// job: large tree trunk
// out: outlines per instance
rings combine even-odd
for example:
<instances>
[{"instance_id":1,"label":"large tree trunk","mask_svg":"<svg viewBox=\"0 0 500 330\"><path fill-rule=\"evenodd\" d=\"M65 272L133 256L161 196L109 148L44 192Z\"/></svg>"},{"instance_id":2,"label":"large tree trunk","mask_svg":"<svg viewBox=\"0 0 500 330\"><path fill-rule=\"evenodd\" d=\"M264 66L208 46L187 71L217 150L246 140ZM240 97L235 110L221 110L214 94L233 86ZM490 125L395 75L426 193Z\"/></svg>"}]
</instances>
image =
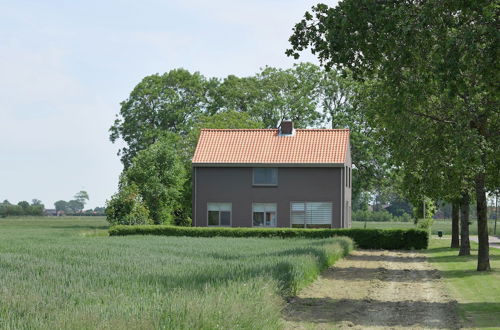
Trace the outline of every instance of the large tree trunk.
<instances>
[{"instance_id":1,"label":"large tree trunk","mask_svg":"<svg viewBox=\"0 0 500 330\"><path fill-rule=\"evenodd\" d=\"M477 175L475 182L476 190L477 212L478 239L479 245L478 256L477 271L483 271L490 270L489 253L489 239L488 235L487 212L487 205L485 183L485 176L483 172Z\"/></svg>"},{"instance_id":2,"label":"large tree trunk","mask_svg":"<svg viewBox=\"0 0 500 330\"><path fill-rule=\"evenodd\" d=\"M451 248L458 248L460 247L460 243L459 236L460 235L459 228L459 202L457 201L453 201L452 204L452 210L451 215L452 221L451 244Z\"/></svg>"},{"instance_id":3,"label":"large tree trunk","mask_svg":"<svg viewBox=\"0 0 500 330\"><path fill-rule=\"evenodd\" d=\"M469 220L470 198L468 193L464 192L460 201L460 231L461 235L460 240L460 247L459 256L470 255L469 227Z\"/></svg>"}]
</instances>

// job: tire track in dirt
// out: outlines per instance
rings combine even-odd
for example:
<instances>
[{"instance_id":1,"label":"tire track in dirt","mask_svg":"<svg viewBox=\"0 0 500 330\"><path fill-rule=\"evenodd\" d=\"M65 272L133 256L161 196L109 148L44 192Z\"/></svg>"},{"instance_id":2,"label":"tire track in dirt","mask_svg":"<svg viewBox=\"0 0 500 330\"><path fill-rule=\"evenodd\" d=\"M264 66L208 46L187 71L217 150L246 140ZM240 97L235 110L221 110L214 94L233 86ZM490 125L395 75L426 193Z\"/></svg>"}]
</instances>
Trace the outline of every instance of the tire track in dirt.
<instances>
[{"instance_id":1,"label":"tire track in dirt","mask_svg":"<svg viewBox=\"0 0 500 330\"><path fill-rule=\"evenodd\" d=\"M333 328L346 329L396 329L400 328L423 329L433 328L454 329L460 328L459 320L456 311L456 303L445 291L438 271L433 269L422 254L410 251L357 251L324 272L319 279L290 301L284 313L286 329L329 329Z\"/></svg>"}]
</instances>

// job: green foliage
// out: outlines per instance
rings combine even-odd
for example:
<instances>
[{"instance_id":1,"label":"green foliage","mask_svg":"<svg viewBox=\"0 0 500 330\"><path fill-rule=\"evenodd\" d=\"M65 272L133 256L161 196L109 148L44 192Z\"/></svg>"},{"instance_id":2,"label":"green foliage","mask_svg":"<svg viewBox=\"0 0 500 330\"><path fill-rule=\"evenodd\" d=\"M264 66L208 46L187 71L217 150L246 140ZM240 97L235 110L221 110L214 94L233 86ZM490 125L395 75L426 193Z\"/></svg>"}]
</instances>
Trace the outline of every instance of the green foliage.
<instances>
[{"instance_id":1,"label":"green foliage","mask_svg":"<svg viewBox=\"0 0 500 330\"><path fill-rule=\"evenodd\" d=\"M478 270L488 270L488 252L485 190L500 187L498 171L500 167L500 117L498 113L498 28L499 21L498 2L489 0L467 1L444 0L403 2L344 0L332 8L324 4L315 5L312 13L306 12L304 19L296 25L290 40L292 47L286 53L297 58L300 52L309 47L327 67L336 67L352 73L357 80L370 83L367 91L372 94L364 108L372 126L377 128L390 151L392 160L402 173L404 191L412 201L428 196L437 199L455 200L474 185L476 195L480 229L480 251L478 259Z\"/></svg>"},{"instance_id":2,"label":"green foliage","mask_svg":"<svg viewBox=\"0 0 500 330\"><path fill-rule=\"evenodd\" d=\"M176 218L175 223L173 223L177 226L187 227L191 227L192 225L192 219L188 216L186 217L180 217Z\"/></svg>"},{"instance_id":3,"label":"green foliage","mask_svg":"<svg viewBox=\"0 0 500 330\"><path fill-rule=\"evenodd\" d=\"M415 219L430 218L431 218L435 215L437 208L436 204L432 199L426 197L422 200L414 202L413 212ZM425 207L425 214L423 214L424 210L424 205Z\"/></svg>"},{"instance_id":4,"label":"green foliage","mask_svg":"<svg viewBox=\"0 0 500 330\"><path fill-rule=\"evenodd\" d=\"M301 63L295 65L290 69L281 69L270 67L265 67L261 72L256 75L256 82L259 87L259 98L257 103L248 111L253 115L261 119L268 128L275 128L281 120L286 119L293 120L295 126L299 128L306 128L312 126L316 126L321 123L321 115L317 110L320 92L320 84L322 77L322 72L317 66L310 63Z\"/></svg>"},{"instance_id":5,"label":"green foliage","mask_svg":"<svg viewBox=\"0 0 500 330\"><path fill-rule=\"evenodd\" d=\"M434 219L432 218L424 218L422 219L418 219L416 223L416 227L419 229L430 231L434 223Z\"/></svg>"},{"instance_id":6,"label":"green foliage","mask_svg":"<svg viewBox=\"0 0 500 330\"><path fill-rule=\"evenodd\" d=\"M28 212L30 205L27 201L20 201L17 205L21 207L24 212Z\"/></svg>"},{"instance_id":7,"label":"green foliage","mask_svg":"<svg viewBox=\"0 0 500 330\"><path fill-rule=\"evenodd\" d=\"M81 208L79 211L81 212L83 209L86 203L89 199L89 196L87 192L82 190L75 194L74 199L80 203L81 204Z\"/></svg>"},{"instance_id":8,"label":"green foliage","mask_svg":"<svg viewBox=\"0 0 500 330\"><path fill-rule=\"evenodd\" d=\"M148 224L153 223L149 218L149 211L145 205L139 193L138 186L131 184L124 187L116 194L111 197L111 200L107 201L106 206L106 216L109 223L113 225L125 225Z\"/></svg>"},{"instance_id":9,"label":"green foliage","mask_svg":"<svg viewBox=\"0 0 500 330\"><path fill-rule=\"evenodd\" d=\"M75 214L79 213L83 210L84 206L84 203L79 200L74 199L76 200L71 200L67 202L67 206L70 212L70 213Z\"/></svg>"},{"instance_id":10,"label":"green foliage","mask_svg":"<svg viewBox=\"0 0 500 330\"><path fill-rule=\"evenodd\" d=\"M312 229L278 228L224 228L202 227L191 227L185 228L170 226L114 226L109 229L110 236L141 235L187 236L196 237L256 237L267 238L271 237L284 238L327 238L337 236L344 236L352 238L360 248L375 249L425 249L428 243L429 235L427 231L415 229L388 229L384 230L380 229Z\"/></svg>"},{"instance_id":11,"label":"green foliage","mask_svg":"<svg viewBox=\"0 0 500 330\"><path fill-rule=\"evenodd\" d=\"M401 216L395 216L388 212L384 210L380 211L370 211L366 210L364 211L352 211L352 220L355 221L381 222L410 222L412 219L410 215L404 212Z\"/></svg>"},{"instance_id":12,"label":"green foliage","mask_svg":"<svg viewBox=\"0 0 500 330\"><path fill-rule=\"evenodd\" d=\"M149 210L151 218L156 224L173 224L176 217L176 212L182 209L182 200L187 178L187 171L177 147L180 143L178 138L175 134L171 133L161 138L161 139L146 149L139 152L134 158L130 167L125 170L122 175L120 184L122 188L134 184L137 188L142 200Z\"/></svg>"},{"instance_id":13,"label":"green foliage","mask_svg":"<svg viewBox=\"0 0 500 330\"><path fill-rule=\"evenodd\" d=\"M390 205L384 209L394 216L401 216L405 215L405 214L410 216L413 215L413 208L411 204L405 200L404 200L398 196L396 198L390 201Z\"/></svg>"},{"instance_id":14,"label":"green foliage","mask_svg":"<svg viewBox=\"0 0 500 330\"><path fill-rule=\"evenodd\" d=\"M155 237L106 237L84 235L81 230L106 228L103 219L51 218L46 219L21 219L0 221L0 288L0 317L3 327L18 329L96 329L278 329L283 327L282 310L286 305L285 297L292 296L315 279L321 271L352 250L353 244L349 238L338 238L317 240L297 239L217 238Z\"/></svg>"},{"instance_id":15,"label":"green foliage","mask_svg":"<svg viewBox=\"0 0 500 330\"><path fill-rule=\"evenodd\" d=\"M188 132L194 119L207 108L207 79L197 72L191 73L183 69L176 69L161 75L157 74L145 77L133 90L127 100L121 103L120 113L110 130L112 143L122 138L126 145L120 152L122 161L126 168L131 165L133 158L138 152L147 148L154 143L167 132L179 133L183 135Z\"/></svg>"},{"instance_id":16,"label":"green foliage","mask_svg":"<svg viewBox=\"0 0 500 330\"><path fill-rule=\"evenodd\" d=\"M42 216L44 212L44 206L41 201L37 199L33 199L31 204L25 201L21 201L16 205L12 204L7 200L1 203L0 204L0 217L4 218L10 216L26 216L24 215L33 216Z\"/></svg>"},{"instance_id":17,"label":"green foliage","mask_svg":"<svg viewBox=\"0 0 500 330\"><path fill-rule=\"evenodd\" d=\"M63 200L58 200L60 201L56 201L54 204L56 211L62 211L66 213L69 213L69 209L68 202Z\"/></svg>"}]
</instances>

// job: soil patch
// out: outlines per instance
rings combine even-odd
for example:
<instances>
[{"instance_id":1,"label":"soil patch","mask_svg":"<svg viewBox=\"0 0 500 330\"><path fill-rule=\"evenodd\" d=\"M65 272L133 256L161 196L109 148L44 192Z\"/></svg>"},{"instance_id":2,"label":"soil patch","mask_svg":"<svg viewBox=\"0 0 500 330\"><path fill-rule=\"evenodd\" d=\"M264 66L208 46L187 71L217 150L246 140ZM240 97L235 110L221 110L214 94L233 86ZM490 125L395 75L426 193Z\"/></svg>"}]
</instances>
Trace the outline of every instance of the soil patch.
<instances>
[{"instance_id":1,"label":"soil patch","mask_svg":"<svg viewBox=\"0 0 500 330\"><path fill-rule=\"evenodd\" d=\"M329 329L333 328L346 329L416 328L435 328L458 329L460 325L456 310L456 302L446 292L440 278L439 272L430 265L423 254L410 251L354 251L350 256L337 262L335 266L325 271L315 283L301 291L299 295L291 300L285 311L285 324L288 329Z\"/></svg>"}]
</instances>

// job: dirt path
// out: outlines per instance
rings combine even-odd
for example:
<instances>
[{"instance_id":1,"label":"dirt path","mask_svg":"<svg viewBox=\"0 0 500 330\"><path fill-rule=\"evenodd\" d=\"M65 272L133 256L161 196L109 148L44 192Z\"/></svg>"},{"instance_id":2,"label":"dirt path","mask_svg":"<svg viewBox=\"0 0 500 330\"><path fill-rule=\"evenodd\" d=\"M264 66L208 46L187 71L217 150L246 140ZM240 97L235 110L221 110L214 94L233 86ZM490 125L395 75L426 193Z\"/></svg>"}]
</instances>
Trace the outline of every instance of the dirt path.
<instances>
[{"instance_id":1,"label":"dirt path","mask_svg":"<svg viewBox=\"0 0 500 330\"><path fill-rule=\"evenodd\" d=\"M494 248L500 249L500 238L495 236L489 236L489 247ZM474 242L478 243L478 236L470 236L470 240L474 241Z\"/></svg>"},{"instance_id":2,"label":"dirt path","mask_svg":"<svg viewBox=\"0 0 500 330\"><path fill-rule=\"evenodd\" d=\"M355 251L352 255L340 261L333 267L324 272L316 282L302 291L297 297L292 300L285 311L286 328L291 329L328 329L337 328L342 329L421 328L441 328L456 329L460 327L456 311L456 303L444 291L438 271L432 268L423 255L415 252L385 251Z\"/></svg>"}]
</instances>

